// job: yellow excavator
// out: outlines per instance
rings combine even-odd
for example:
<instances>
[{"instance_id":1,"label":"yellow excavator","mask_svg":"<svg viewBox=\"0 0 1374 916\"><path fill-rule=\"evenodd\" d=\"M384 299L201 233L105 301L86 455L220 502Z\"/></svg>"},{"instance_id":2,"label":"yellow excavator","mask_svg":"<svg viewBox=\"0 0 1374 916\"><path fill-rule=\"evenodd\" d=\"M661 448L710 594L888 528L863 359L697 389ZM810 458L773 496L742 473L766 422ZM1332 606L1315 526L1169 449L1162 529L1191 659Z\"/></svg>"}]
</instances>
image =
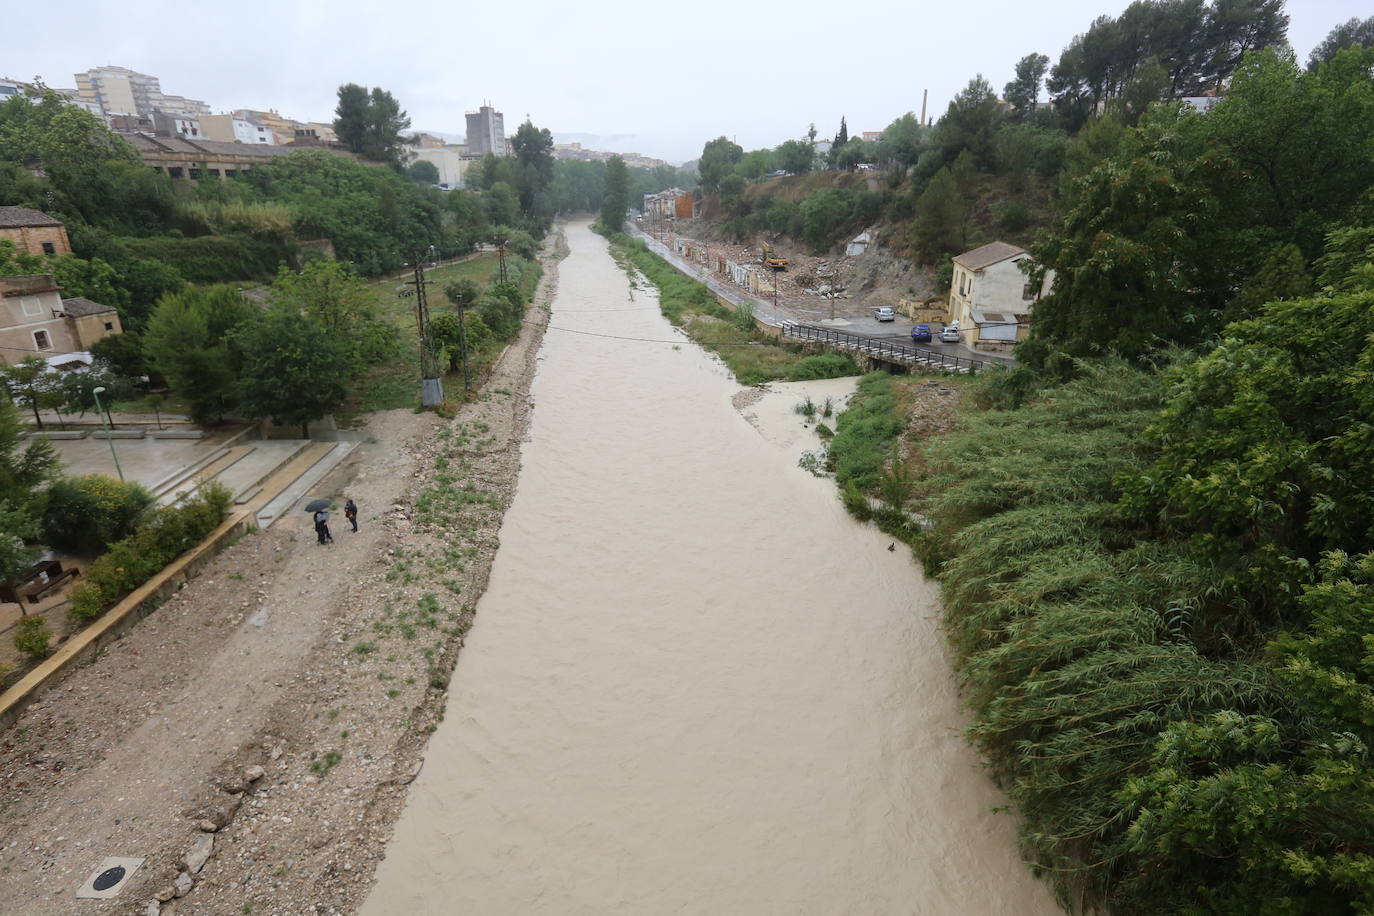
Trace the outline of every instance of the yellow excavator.
<instances>
[{"instance_id":1,"label":"yellow excavator","mask_svg":"<svg viewBox=\"0 0 1374 916\"><path fill-rule=\"evenodd\" d=\"M762 247L761 263L774 270L786 270L790 264L789 259L779 256L774 250L771 245L765 242Z\"/></svg>"}]
</instances>

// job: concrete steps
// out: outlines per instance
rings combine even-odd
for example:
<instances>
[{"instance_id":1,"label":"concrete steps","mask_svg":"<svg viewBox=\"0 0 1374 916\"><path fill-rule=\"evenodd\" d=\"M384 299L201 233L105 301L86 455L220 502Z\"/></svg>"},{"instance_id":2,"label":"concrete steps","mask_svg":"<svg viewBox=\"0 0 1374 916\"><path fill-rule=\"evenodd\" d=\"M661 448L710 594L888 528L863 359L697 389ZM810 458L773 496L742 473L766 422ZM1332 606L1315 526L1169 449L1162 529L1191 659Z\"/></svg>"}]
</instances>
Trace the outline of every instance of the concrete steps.
<instances>
[{"instance_id":1,"label":"concrete steps","mask_svg":"<svg viewBox=\"0 0 1374 916\"><path fill-rule=\"evenodd\" d=\"M356 442L312 442L306 449L262 483L262 491L251 503L256 506L256 516L259 528L264 529L296 508L296 504L304 497L356 447Z\"/></svg>"},{"instance_id":2,"label":"concrete steps","mask_svg":"<svg viewBox=\"0 0 1374 916\"><path fill-rule=\"evenodd\" d=\"M245 445L218 450L210 459L166 488L159 498L164 504L169 504L178 500L191 491L202 482L216 478L225 471L255 452L254 446Z\"/></svg>"}]
</instances>

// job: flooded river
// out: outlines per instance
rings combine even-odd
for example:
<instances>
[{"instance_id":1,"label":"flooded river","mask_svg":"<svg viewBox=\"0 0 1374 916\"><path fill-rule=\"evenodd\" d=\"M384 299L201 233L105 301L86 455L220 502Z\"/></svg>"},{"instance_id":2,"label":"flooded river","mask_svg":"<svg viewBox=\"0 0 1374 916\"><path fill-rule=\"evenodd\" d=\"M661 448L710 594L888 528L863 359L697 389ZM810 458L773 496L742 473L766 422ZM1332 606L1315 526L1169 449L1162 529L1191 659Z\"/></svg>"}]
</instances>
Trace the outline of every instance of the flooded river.
<instances>
[{"instance_id":1,"label":"flooded river","mask_svg":"<svg viewBox=\"0 0 1374 916\"><path fill-rule=\"evenodd\" d=\"M817 480L796 467L800 420L789 408L802 394L788 387L741 411L731 404L739 389L722 366L674 333L649 291L634 290L607 254L604 240L574 223L532 396L536 404L515 500L505 520L494 570L451 684L446 719L432 739L364 914L558 914L1053 914L1060 910L1017 858L1013 822L988 810L1002 801L958 735L962 721L937 627L938 595L904 549L888 551L890 539L847 518L830 481ZM847 383L817 386L818 397Z\"/></svg>"}]
</instances>

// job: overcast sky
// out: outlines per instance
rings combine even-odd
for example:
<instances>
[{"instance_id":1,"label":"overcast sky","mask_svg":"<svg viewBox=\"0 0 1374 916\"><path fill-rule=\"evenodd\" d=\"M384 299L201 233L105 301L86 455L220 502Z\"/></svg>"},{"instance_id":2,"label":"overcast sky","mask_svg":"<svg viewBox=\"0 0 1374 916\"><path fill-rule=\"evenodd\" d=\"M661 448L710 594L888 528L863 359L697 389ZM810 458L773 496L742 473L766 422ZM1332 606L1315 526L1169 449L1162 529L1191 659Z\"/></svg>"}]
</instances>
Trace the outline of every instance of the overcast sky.
<instances>
[{"instance_id":1,"label":"overcast sky","mask_svg":"<svg viewBox=\"0 0 1374 916\"><path fill-rule=\"evenodd\" d=\"M38 75L55 88L73 88L75 72L110 63L158 76L164 92L205 100L216 112L238 108L273 109L298 120L331 120L338 84L351 81L393 91L417 128L463 134L463 114L488 100L505 115L508 134L526 117L558 134L588 134L599 148L650 155L678 162L697 157L705 140L725 134L749 150L803 135L813 121L822 137L833 136L844 114L851 134L880 129L908 109L919 113L923 89L929 89L931 115L938 117L954 94L979 72L1000 92L1019 58L1036 50L1056 60L1064 45L1100 14L1118 15L1128 0L1057 0L1035 4L1005 0L872 0L865 4L787 0L760 3L521 0L463 4L425 0L386 4L368 0L239 0L228 3L178 5L66 0L59 23L42 3L9 4L2 21L6 37L0 74L22 80ZM1372 13L1368 0L1289 0L1290 39L1301 60L1338 22Z\"/></svg>"}]
</instances>

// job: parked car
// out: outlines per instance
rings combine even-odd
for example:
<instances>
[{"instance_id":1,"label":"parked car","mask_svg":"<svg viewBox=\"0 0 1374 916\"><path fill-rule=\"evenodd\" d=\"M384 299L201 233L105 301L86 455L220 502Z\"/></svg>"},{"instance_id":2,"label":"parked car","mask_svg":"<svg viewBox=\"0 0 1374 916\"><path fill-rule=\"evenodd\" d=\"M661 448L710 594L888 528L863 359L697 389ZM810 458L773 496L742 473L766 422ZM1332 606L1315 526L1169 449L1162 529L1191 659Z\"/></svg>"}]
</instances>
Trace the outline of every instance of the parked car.
<instances>
[{"instance_id":1,"label":"parked car","mask_svg":"<svg viewBox=\"0 0 1374 916\"><path fill-rule=\"evenodd\" d=\"M956 343L960 341L960 331L957 321L942 328L940 335L940 341L948 343Z\"/></svg>"},{"instance_id":2,"label":"parked car","mask_svg":"<svg viewBox=\"0 0 1374 916\"><path fill-rule=\"evenodd\" d=\"M917 324L912 329L911 334L913 342L922 343L931 342L932 338L931 328L926 324Z\"/></svg>"},{"instance_id":3,"label":"parked car","mask_svg":"<svg viewBox=\"0 0 1374 916\"><path fill-rule=\"evenodd\" d=\"M893 308L889 307L875 307L873 311L874 318L881 322L895 320L895 312Z\"/></svg>"}]
</instances>

